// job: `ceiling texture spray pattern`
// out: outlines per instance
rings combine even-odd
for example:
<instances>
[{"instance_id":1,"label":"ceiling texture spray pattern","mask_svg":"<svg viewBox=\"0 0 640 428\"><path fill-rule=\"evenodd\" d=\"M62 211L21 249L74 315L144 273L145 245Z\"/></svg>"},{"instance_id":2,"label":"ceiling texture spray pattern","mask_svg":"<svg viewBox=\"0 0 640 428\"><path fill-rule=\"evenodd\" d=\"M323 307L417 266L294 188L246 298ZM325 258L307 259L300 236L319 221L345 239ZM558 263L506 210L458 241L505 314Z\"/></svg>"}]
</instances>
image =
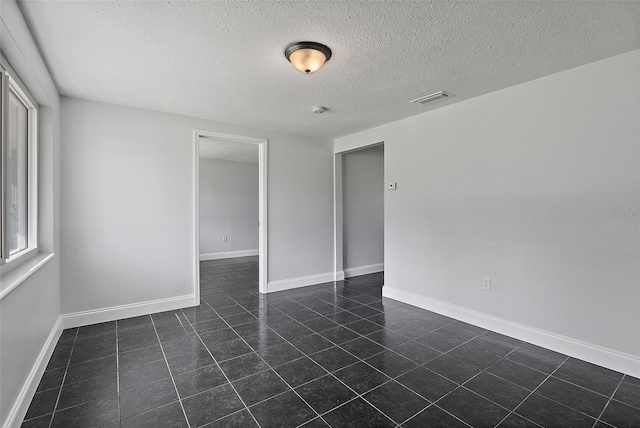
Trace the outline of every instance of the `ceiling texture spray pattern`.
<instances>
[{"instance_id":1,"label":"ceiling texture spray pattern","mask_svg":"<svg viewBox=\"0 0 640 428\"><path fill-rule=\"evenodd\" d=\"M501 2L393 1L283 1L215 2L193 1L19 1L20 7L29 23L62 95L192 116L286 132L334 138L615 55L640 48L640 2L520 1ZM310 40L328 45L334 54L322 69L308 77L292 68L282 52L290 42ZM426 106L411 104L409 100L441 90L449 92L454 96ZM322 116L311 113L311 105L327 106L330 110Z\"/></svg>"}]
</instances>

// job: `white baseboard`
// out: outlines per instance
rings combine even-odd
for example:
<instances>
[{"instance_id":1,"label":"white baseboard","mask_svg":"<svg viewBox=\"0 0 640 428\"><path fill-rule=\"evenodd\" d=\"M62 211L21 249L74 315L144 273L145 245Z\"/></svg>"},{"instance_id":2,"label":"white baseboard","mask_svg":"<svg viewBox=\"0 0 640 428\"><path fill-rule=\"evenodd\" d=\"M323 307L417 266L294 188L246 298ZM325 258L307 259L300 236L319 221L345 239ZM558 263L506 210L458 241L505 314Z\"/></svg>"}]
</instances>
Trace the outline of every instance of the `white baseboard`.
<instances>
[{"instance_id":1,"label":"white baseboard","mask_svg":"<svg viewBox=\"0 0 640 428\"><path fill-rule=\"evenodd\" d=\"M640 377L640 357L620 352L597 345L528 326L490 315L409 292L385 285L382 291L383 296L411 305L434 312L512 337L568 355L604 367L636 377Z\"/></svg>"},{"instance_id":2,"label":"white baseboard","mask_svg":"<svg viewBox=\"0 0 640 428\"><path fill-rule=\"evenodd\" d=\"M137 303L117 306L66 314L62 314L64 328L70 328L127 318L159 312L178 309L195 305L195 294L188 295Z\"/></svg>"},{"instance_id":3,"label":"white baseboard","mask_svg":"<svg viewBox=\"0 0 640 428\"><path fill-rule=\"evenodd\" d=\"M213 260L232 258L238 257L257 256L259 255L259 249L253 249L251 250L247 250L224 252L212 253L208 253L200 254L199 259L200 261Z\"/></svg>"},{"instance_id":4,"label":"white baseboard","mask_svg":"<svg viewBox=\"0 0 640 428\"><path fill-rule=\"evenodd\" d=\"M10 410L7 418L2 428L15 428L20 427L33 397L35 393L60 336L62 332L63 320L59 316L56 322L46 340L19 394Z\"/></svg>"},{"instance_id":5,"label":"white baseboard","mask_svg":"<svg viewBox=\"0 0 640 428\"><path fill-rule=\"evenodd\" d=\"M336 271L334 276L334 280L337 281L343 281L345 278L345 272L343 271Z\"/></svg>"},{"instance_id":6,"label":"white baseboard","mask_svg":"<svg viewBox=\"0 0 640 428\"><path fill-rule=\"evenodd\" d=\"M384 263L377 263L379 264L374 264L344 269L344 274L345 278L380 272L384 271Z\"/></svg>"},{"instance_id":7,"label":"white baseboard","mask_svg":"<svg viewBox=\"0 0 640 428\"><path fill-rule=\"evenodd\" d=\"M268 282L267 289L268 293L287 290L302 287L330 282L334 282L334 271L329 273L307 276L288 279Z\"/></svg>"}]
</instances>

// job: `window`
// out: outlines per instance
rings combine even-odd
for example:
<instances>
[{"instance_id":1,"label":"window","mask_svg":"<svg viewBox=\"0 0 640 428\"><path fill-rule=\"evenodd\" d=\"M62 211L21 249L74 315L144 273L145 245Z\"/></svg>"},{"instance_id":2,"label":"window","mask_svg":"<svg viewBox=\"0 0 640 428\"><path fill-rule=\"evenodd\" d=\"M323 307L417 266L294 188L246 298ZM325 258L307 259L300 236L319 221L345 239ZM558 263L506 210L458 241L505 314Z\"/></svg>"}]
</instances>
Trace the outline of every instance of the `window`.
<instances>
[{"instance_id":1,"label":"window","mask_svg":"<svg viewBox=\"0 0 640 428\"><path fill-rule=\"evenodd\" d=\"M37 176L37 109L27 94L20 86L1 66L2 82L0 92L2 109L1 122L0 180L0 189L2 196L0 200L0 270L7 271L19 259L24 260L26 256L37 252L37 200L36 196Z\"/></svg>"}]
</instances>

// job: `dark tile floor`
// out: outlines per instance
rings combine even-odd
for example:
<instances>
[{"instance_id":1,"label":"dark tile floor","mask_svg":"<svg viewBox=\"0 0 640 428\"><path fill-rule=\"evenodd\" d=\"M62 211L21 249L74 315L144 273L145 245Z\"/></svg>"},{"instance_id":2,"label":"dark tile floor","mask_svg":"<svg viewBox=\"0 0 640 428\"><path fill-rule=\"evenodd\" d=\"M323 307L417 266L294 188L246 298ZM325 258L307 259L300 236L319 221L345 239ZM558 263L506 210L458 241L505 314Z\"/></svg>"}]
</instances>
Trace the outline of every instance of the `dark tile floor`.
<instances>
[{"instance_id":1,"label":"dark tile floor","mask_svg":"<svg viewBox=\"0 0 640 428\"><path fill-rule=\"evenodd\" d=\"M202 304L197 307L66 330L61 337L29 409L23 427L296 427L594 427L640 428L640 380L430 312L381 298L382 274L367 275L340 282L262 296L257 293L257 257L202 262Z\"/></svg>"}]
</instances>

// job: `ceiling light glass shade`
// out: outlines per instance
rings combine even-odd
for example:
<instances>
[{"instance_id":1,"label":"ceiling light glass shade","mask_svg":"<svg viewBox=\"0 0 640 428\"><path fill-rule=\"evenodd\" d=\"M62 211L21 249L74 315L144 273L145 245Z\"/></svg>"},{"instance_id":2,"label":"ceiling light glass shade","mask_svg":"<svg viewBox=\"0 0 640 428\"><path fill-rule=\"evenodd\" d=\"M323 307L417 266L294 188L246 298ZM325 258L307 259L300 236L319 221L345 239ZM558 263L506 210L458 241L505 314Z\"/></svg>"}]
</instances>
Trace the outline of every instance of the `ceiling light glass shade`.
<instances>
[{"instance_id":1,"label":"ceiling light glass shade","mask_svg":"<svg viewBox=\"0 0 640 428\"><path fill-rule=\"evenodd\" d=\"M285 51L285 55L287 58L296 69L307 74L315 72L323 66L326 61L330 59L331 55L331 51L327 46L313 42L298 42L288 46Z\"/></svg>"}]
</instances>

